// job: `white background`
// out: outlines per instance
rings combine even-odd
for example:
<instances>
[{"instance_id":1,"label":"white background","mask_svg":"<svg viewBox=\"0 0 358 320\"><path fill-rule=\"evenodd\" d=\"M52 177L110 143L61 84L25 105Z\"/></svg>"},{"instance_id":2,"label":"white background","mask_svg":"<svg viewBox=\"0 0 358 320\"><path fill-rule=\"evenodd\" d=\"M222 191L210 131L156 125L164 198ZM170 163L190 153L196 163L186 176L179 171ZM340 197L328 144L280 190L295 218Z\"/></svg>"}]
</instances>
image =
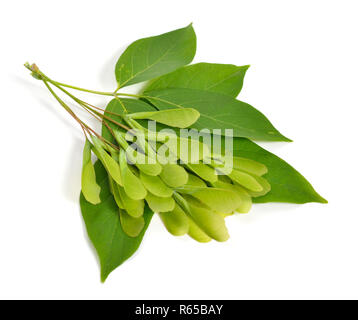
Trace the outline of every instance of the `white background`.
<instances>
[{"instance_id":1,"label":"white background","mask_svg":"<svg viewBox=\"0 0 358 320\"><path fill-rule=\"evenodd\" d=\"M14 1L1 1L0 8L1 48L0 53L1 123L0 298L163 299L299 299L358 298L358 267L357 152L358 84L357 1L252 1L133 1ZM251 64L240 98L264 112L279 130L295 142L264 144L267 148L282 157L300 171L328 201L329 205L257 204L248 215L234 216L227 219L231 238L227 243L198 244L187 238L174 238L167 233L156 216L152 222L141 247L134 257L112 273L105 284L100 284L98 260L87 238L78 203L83 140L79 127L60 107L41 84L31 77L22 64L27 61L37 63L45 73L57 80L89 88L109 91L115 89L114 65L121 52L134 40L186 26L193 21L198 39L196 61L239 64ZM106 98L88 95L86 99L103 107L106 102Z\"/></svg>"}]
</instances>

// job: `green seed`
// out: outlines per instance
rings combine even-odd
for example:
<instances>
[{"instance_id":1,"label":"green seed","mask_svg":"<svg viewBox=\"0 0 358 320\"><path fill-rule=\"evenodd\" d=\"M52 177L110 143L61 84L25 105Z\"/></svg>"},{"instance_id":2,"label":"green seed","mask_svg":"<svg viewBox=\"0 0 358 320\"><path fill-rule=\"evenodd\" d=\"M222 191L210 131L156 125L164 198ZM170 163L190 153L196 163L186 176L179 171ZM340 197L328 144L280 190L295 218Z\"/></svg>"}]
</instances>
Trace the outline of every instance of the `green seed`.
<instances>
[{"instance_id":1,"label":"green seed","mask_svg":"<svg viewBox=\"0 0 358 320\"><path fill-rule=\"evenodd\" d=\"M177 156L170 152L170 151L166 145L159 143L154 144L154 142L150 142L151 146L152 144L153 149L156 149L155 154L155 158L162 166L168 163L175 163L177 160Z\"/></svg>"},{"instance_id":2,"label":"green seed","mask_svg":"<svg viewBox=\"0 0 358 320\"><path fill-rule=\"evenodd\" d=\"M175 191L173 193L173 197L177 205L187 214L189 214L190 211L189 206L186 200L182 195Z\"/></svg>"},{"instance_id":3,"label":"green seed","mask_svg":"<svg viewBox=\"0 0 358 320\"><path fill-rule=\"evenodd\" d=\"M162 170L162 169L161 165L145 155L141 153L136 150L129 150L130 146L126 151L129 161L135 164L136 167L141 171L148 175L155 176L159 175Z\"/></svg>"},{"instance_id":4,"label":"green seed","mask_svg":"<svg viewBox=\"0 0 358 320\"><path fill-rule=\"evenodd\" d=\"M134 164L136 165L138 169L148 175L155 176L159 175L162 170L162 168L160 164L158 163L153 164L147 163L138 163Z\"/></svg>"},{"instance_id":5,"label":"green seed","mask_svg":"<svg viewBox=\"0 0 358 320\"><path fill-rule=\"evenodd\" d=\"M144 149L145 154L152 160L157 161L157 155L155 150L154 150L151 142L144 139L140 139L137 141L136 142L143 151Z\"/></svg>"},{"instance_id":6,"label":"green seed","mask_svg":"<svg viewBox=\"0 0 358 320\"><path fill-rule=\"evenodd\" d=\"M189 200L190 216L193 220L200 228L202 230L210 237L215 240L220 242L228 240L229 236L228 231L226 227L224 218L218 214L214 212L203 207L198 206L193 202Z\"/></svg>"},{"instance_id":7,"label":"green seed","mask_svg":"<svg viewBox=\"0 0 358 320\"><path fill-rule=\"evenodd\" d=\"M109 180L110 189L112 194L114 197L115 201L117 205L120 209L124 209L124 205L120 195L119 190L120 186L115 182L113 180L110 176L108 176Z\"/></svg>"},{"instance_id":8,"label":"green seed","mask_svg":"<svg viewBox=\"0 0 358 320\"><path fill-rule=\"evenodd\" d=\"M139 178L131 171L127 163L125 151L121 148L120 157L120 163L123 186L128 197L134 200L139 200L144 199L147 194L147 192Z\"/></svg>"},{"instance_id":9,"label":"green seed","mask_svg":"<svg viewBox=\"0 0 358 320\"><path fill-rule=\"evenodd\" d=\"M149 175L153 175L154 176L158 175L161 171L161 165L154 159L134 149L130 146L128 144L122 135L122 133L117 130L114 130L114 134L117 141L126 151L126 155L129 161L135 165L138 169ZM139 138L137 142L142 144L144 139Z\"/></svg>"},{"instance_id":10,"label":"green seed","mask_svg":"<svg viewBox=\"0 0 358 320\"><path fill-rule=\"evenodd\" d=\"M252 206L252 199L250 195L244 188L239 185L234 184L234 186L236 190L240 196L242 200L242 202L241 204L235 211L239 213L248 213L250 210Z\"/></svg>"},{"instance_id":11,"label":"green seed","mask_svg":"<svg viewBox=\"0 0 358 320\"><path fill-rule=\"evenodd\" d=\"M189 227L188 234L191 238L197 241L202 243L206 243L211 241L211 239L204 231L199 228L191 218L188 218Z\"/></svg>"},{"instance_id":12,"label":"green seed","mask_svg":"<svg viewBox=\"0 0 358 320\"><path fill-rule=\"evenodd\" d=\"M165 183L169 186L174 188L182 186L186 184L188 180L188 174L184 168L183 167L176 164L172 164L168 163L168 164L162 166L162 171L160 175L160 176Z\"/></svg>"},{"instance_id":13,"label":"green seed","mask_svg":"<svg viewBox=\"0 0 358 320\"><path fill-rule=\"evenodd\" d=\"M188 218L183 210L182 210L176 203L173 211L169 212L165 212L159 213L159 215L168 232L175 236L180 236L188 233L189 229L189 225Z\"/></svg>"},{"instance_id":14,"label":"green seed","mask_svg":"<svg viewBox=\"0 0 358 320\"><path fill-rule=\"evenodd\" d=\"M207 187L206 183L203 180L196 176L192 174L189 174L189 178L188 181L185 186L202 187Z\"/></svg>"},{"instance_id":15,"label":"green seed","mask_svg":"<svg viewBox=\"0 0 358 320\"><path fill-rule=\"evenodd\" d=\"M232 183L232 180L226 175L218 175L218 180L225 183L230 184Z\"/></svg>"},{"instance_id":16,"label":"green seed","mask_svg":"<svg viewBox=\"0 0 358 320\"><path fill-rule=\"evenodd\" d=\"M263 190L259 192L256 192L249 190L246 191L251 195L249 196L256 197L263 196L268 193L271 189L271 185L269 183L265 178L258 176L253 175L253 176L258 182L262 186Z\"/></svg>"},{"instance_id":17,"label":"green seed","mask_svg":"<svg viewBox=\"0 0 358 320\"><path fill-rule=\"evenodd\" d=\"M192 192L191 195L200 201L204 204L211 208L212 210L223 213L230 213L236 210L240 206L242 201L240 197L237 193L230 190L219 188L209 188L204 188L200 190Z\"/></svg>"},{"instance_id":18,"label":"green seed","mask_svg":"<svg viewBox=\"0 0 358 320\"><path fill-rule=\"evenodd\" d=\"M143 184L148 191L155 195L159 197L168 197L172 196L173 192L173 190L169 187L162 181L160 177L156 176L151 176L146 174L142 172L140 172L140 178Z\"/></svg>"},{"instance_id":19,"label":"green seed","mask_svg":"<svg viewBox=\"0 0 358 320\"><path fill-rule=\"evenodd\" d=\"M197 164L187 164L187 167L201 178L204 180L212 183L217 181L218 177L216 173L215 169L203 163L199 163Z\"/></svg>"},{"instance_id":20,"label":"green seed","mask_svg":"<svg viewBox=\"0 0 358 320\"><path fill-rule=\"evenodd\" d=\"M129 198L124 189L124 188L119 186L118 188L121 199L124 207L128 214L135 218L139 217L143 215L145 203L144 200L132 200L134 199Z\"/></svg>"},{"instance_id":21,"label":"green seed","mask_svg":"<svg viewBox=\"0 0 358 320\"><path fill-rule=\"evenodd\" d=\"M241 201L240 205L234 210L237 212L242 213L246 213L250 210L252 205L252 201L251 197L247 191L242 187L238 185L229 184L221 181L219 181L213 184L216 188L221 188L230 190L234 192L240 197ZM224 214L225 217L228 214Z\"/></svg>"},{"instance_id":22,"label":"green seed","mask_svg":"<svg viewBox=\"0 0 358 320\"><path fill-rule=\"evenodd\" d=\"M83 195L87 201L95 205L101 202L100 197L100 193L101 189L99 185L97 184L95 171L91 159L91 144L87 139L83 151L83 164L82 169L81 186Z\"/></svg>"},{"instance_id":23,"label":"green seed","mask_svg":"<svg viewBox=\"0 0 358 320\"><path fill-rule=\"evenodd\" d=\"M268 171L267 167L263 164L253 160L240 157L233 157L233 168L236 169L247 172L248 173L256 175L261 176L267 173Z\"/></svg>"},{"instance_id":24,"label":"green seed","mask_svg":"<svg viewBox=\"0 0 358 320\"><path fill-rule=\"evenodd\" d=\"M175 206L175 202L173 198L171 197L158 197L148 192L146 197L145 199L147 202L149 206L153 211L158 213L161 212L166 212L171 211L173 210Z\"/></svg>"},{"instance_id":25,"label":"green seed","mask_svg":"<svg viewBox=\"0 0 358 320\"><path fill-rule=\"evenodd\" d=\"M136 237L139 235L143 228L145 224L144 218L142 216L137 218L135 218L129 215L124 211L120 209L120 220L123 231L129 236L132 237Z\"/></svg>"},{"instance_id":26,"label":"green seed","mask_svg":"<svg viewBox=\"0 0 358 320\"><path fill-rule=\"evenodd\" d=\"M229 175L230 178L235 182L252 191L259 192L263 190L263 188L259 182L251 175L247 173L237 170L233 170Z\"/></svg>"},{"instance_id":27,"label":"green seed","mask_svg":"<svg viewBox=\"0 0 358 320\"><path fill-rule=\"evenodd\" d=\"M197 110L190 108L183 108L181 109L171 109L159 111L149 112L142 112L134 113L127 116L133 119L147 119L156 121L167 125L172 127L185 128L190 126L195 123L200 116L200 114Z\"/></svg>"},{"instance_id":28,"label":"green seed","mask_svg":"<svg viewBox=\"0 0 358 320\"><path fill-rule=\"evenodd\" d=\"M207 242L211 241L211 238L202 230L198 227L192 219L191 216L191 212L188 201L181 195L177 192L174 192L173 196L177 204L184 212L187 215L189 227L188 234L191 237L195 240L199 242ZM200 201L195 199L196 198L191 198L191 199L194 203L198 203L199 207L201 205Z\"/></svg>"},{"instance_id":29,"label":"green seed","mask_svg":"<svg viewBox=\"0 0 358 320\"><path fill-rule=\"evenodd\" d=\"M101 146L100 139L94 136L92 136L92 140L94 145L94 151L98 158L102 163L106 169L108 173L114 180L114 181L120 185L123 185L122 181L121 174L118 162L115 161Z\"/></svg>"},{"instance_id":30,"label":"green seed","mask_svg":"<svg viewBox=\"0 0 358 320\"><path fill-rule=\"evenodd\" d=\"M92 139L93 141L93 137L95 138L97 143L98 143L98 146L107 151L111 154L111 155L116 154L118 155L118 151L111 146L103 142L102 140L95 136L93 136Z\"/></svg>"},{"instance_id":31,"label":"green seed","mask_svg":"<svg viewBox=\"0 0 358 320\"><path fill-rule=\"evenodd\" d=\"M185 163L196 163L210 155L210 150L208 146L198 140L194 139L182 138L178 138L177 136L173 136L173 138L169 138L169 140L163 143L167 146L170 151L177 159L181 159Z\"/></svg>"}]
</instances>

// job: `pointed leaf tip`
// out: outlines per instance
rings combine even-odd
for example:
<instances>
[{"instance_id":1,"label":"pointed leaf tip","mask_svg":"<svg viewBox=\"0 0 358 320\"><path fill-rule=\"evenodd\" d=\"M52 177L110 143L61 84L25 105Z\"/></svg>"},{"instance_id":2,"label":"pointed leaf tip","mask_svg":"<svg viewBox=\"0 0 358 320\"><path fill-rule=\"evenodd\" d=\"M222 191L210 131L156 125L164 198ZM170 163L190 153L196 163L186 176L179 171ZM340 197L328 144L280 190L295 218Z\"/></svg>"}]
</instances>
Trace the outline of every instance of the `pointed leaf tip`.
<instances>
[{"instance_id":1,"label":"pointed leaf tip","mask_svg":"<svg viewBox=\"0 0 358 320\"><path fill-rule=\"evenodd\" d=\"M156 36L139 39L127 47L117 62L115 69L115 74L119 87L123 87L154 78L173 71L189 63L193 60L196 50L196 36L191 24L186 27Z\"/></svg>"}]
</instances>

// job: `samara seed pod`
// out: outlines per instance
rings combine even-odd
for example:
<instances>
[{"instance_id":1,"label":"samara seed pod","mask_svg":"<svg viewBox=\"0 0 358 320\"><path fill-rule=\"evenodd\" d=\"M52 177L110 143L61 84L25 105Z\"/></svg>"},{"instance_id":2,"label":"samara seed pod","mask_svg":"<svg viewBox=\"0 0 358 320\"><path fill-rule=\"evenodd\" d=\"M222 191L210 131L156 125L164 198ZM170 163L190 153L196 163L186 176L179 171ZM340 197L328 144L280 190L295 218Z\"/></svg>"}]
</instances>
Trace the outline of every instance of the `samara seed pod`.
<instances>
[{"instance_id":1,"label":"samara seed pod","mask_svg":"<svg viewBox=\"0 0 358 320\"><path fill-rule=\"evenodd\" d=\"M112 176L108 176L110 188L110 190L114 198L117 205L120 209L124 209L124 205L120 195L119 190L120 186L110 177Z\"/></svg>"},{"instance_id":2,"label":"samara seed pod","mask_svg":"<svg viewBox=\"0 0 358 320\"><path fill-rule=\"evenodd\" d=\"M242 171L238 170L232 170L232 171L228 176L235 182L252 191L259 192L263 190L263 188L261 185L252 175Z\"/></svg>"},{"instance_id":3,"label":"samara seed pod","mask_svg":"<svg viewBox=\"0 0 358 320\"><path fill-rule=\"evenodd\" d=\"M197 204L189 199L188 201L190 209L190 216L194 222L198 225L201 230L205 232L208 236L217 241L222 242L228 240L229 236L228 231L226 227L224 218L218 214L206 208L198 206Z\"/></svg>"},{"instance_id":4,"label":"samara seed pod","mask_svg":"<svg viewBox=\"0 0 358 320\"><path fill-rule=\"evenodd\" d=\"M129 198L124 189L124 188L119 186L118 188L120 196L122 200L123 205L128 214L135 218L143 215L145 203L143 199L141 200L134 200L130 198Z\"/></svg>"},{"instance_id":5,"label":"samara seed pod","mask_svg":"<svg viewBox=\"0 0 358 320\"><path fill-rule=\"evenodd\" d=\"M159 215L164 225L168 231L170 233L175 236L180 236L188 233L189 229L189 223L188 218L185 213L179 206L180 205L176 204L173 210L169 212L165 212L159 213Z\"/></svg>"},{"instance_id":6,"label":"samara seed pod","mask_svg":"<svg viewBox=\"0 0 358 320\"><path fill-rule=\"evenodd\" d=\"M155 121L173 127L181 128L185 128L190 126L196 122L200 116L200 114L197 110L190 108L179 108L177 109L170 109L158 111L148 112L141 112L130 114L127 116L133 119L147 119Z\"/></svg>"},{"instance_id":7,"label":"samara seed pod","mask_svg":"<svg viewBox=\"0 0 358 320\"><path fill-rule=\"evenodd\" d=\"M188 234L190 237L198 242L202 243L206 243L211 241L213 239L207 235L204 231L200 229L192 219L188 217L188 221L189 227Z\"/></svg>"},{"instance_id":8,"label":"samara seed pod","mask_svg":"<svg viewBox=\"0 0 358 320\"><path fill-rule=\"evenodd\" d=\"M133 217L128 214L123 210L119 211L120 216L120 220L123 231L130 237L137 237L140 233L144 227L145 223L143 216L136 218Z\"/></svg>"},{"instance_id":9,"label":"samara seed pod","mask_svg":"<svg viewBox=\"0 0 358 320\"><path fill-rule=\"evenodd\" d=\"M199 200L205 205L215 211L223 213L230 213L236 210L240 205L242 201L239 195L235 192L230 190L219 188L205 187L207 188L197 188L197 190L194 188L192 192L186 192L186 193Z\"/></svg>"},{"instance_id":10,"label":"samara seed pod","mask_svg":"<svg viewBox=\"0 0 358 320\"><path fill-rule=\"evenodd\" d=\"M267 173L268 171L267 167L263 164L253 160L245 158L239 157L233 157L233 168L236 169L247 172L248 173L256 175L261 176Z\"/></svg>"},{"instance_id":11,"label":"samara seed pod","mask_svg":"<svg viewBox=\"0 0 358 320\"><path fill-rule=\"evenodd\" d=\"M271 186L269 182L264 178L260 176L252 175L258 182L262 187L263 188L262 191L257 192L250 190L246 190L250 195L252 197L257 197L266 195L271 189Z\"/></svg>"},{"instance_id":12,"label":"samara seed pod","mask_svg":"<svg viewBox=\"0 0 358 320\"><path fill-rule=\"evenodd\" d=\"M242 213L246 213L250 210L252 205L252 201L251 197L247 191L242 187L238 185L229 183L226 183L222 181L218 181L212 185L216 186L214 187L230 190L234 192L240 197L241 201L240 205L235 209L235 212ZM229 214L224 214L225 217Z\"/></svg>"},{"instance_id":13,"label":"samara seed pod","mask_svg":"<svg viewBox=\"0 0 358 320\"><path fill-rule=\"evenodd\" d=\"M161 212L168 212L173 210L175 206L175 202L173 198L171 197L158 197L148 192L146 197L145 199L149 206L151 210L158 213Z\"/></svg>"},{"instance_id":14,"label":"samara seed pod","mask_svg":"<svg viewBox=\"0 0 358 320\"><path fill-rule=\"evenodd\" d=\"M208 146L200 141L196 139L183 138L174 136L165 141L164 143L168 148L171 153L177 158L175 159L180 159L184 163L197 163L210 155L210 150Z\"/></svg>"},{"instance_id":15,"label":"samara seed pod","mask_svg":"<svg viewBox=\"0 0 358 320\"><path fill-rule=\"evenodd\" d=\"M186 164L187 167L197 175L204 180L209 182L212 183L217 181L218 177L216 173L215 169L203 163L199 163L195 164Z\"/></svg>"},{"instance_id":16,"label":"samara seed pod","mask_svg":"<svg viewBox=\"0 0 358 320\"><path fill-rule=\"evenodd\" d=\"M172 196L173 192L173 190L164 183L159 176L154 176L146 175L145 173L141 172L140 173L140 178L145 188L150 192L155 195L159 197L168 197Z\"/></svg>"},{"instance_id":17,"label":"samara seed pod","mask_svg":"<svg viewBox=\"0 0 358 320\"><path fill-rule=\"evenodd\" d=\"M189 173L189 177L187 183L186 182L185 186L200 187L207 187L206 183L200 178L194 175Z\"/></svg>"},{"instance_id":18,"label":"samara seed pod","mask_svg":"<svg viewBox=\"0 0 358 320\"><path fill-rule=\"evenodd\" d=\"M242 200L241 204L240 205L235 211L242 214L247 213L249 212L252 206L252 198L248 192L242 186L234 184L233 186L235 187L236 191L240 196Z\"/></svg>"},{"instance_id":19,"label":"samara seed pod","mask_svg":"<svg viewBox=\"0 0 358 320\"><path fill-rule=\"evenodd\" d=\"M218 175L218 180L225 183L230 184L232 184L232 180L226 175Z\"/></svg>"},{"instance_id":20,"label":"samara seed pod","mask_svg":"<svg viewBox=\"0 0 358 320\"><path fill-rule=\"evenodd\" d=\"M97 184L96 180L96 176L93 164L91 160L91 144L87 139L83 151L83 161L82 170L81 185L82 193L86 200L91 203L95 205L101 202L100 197L100 193L101 189L99 185Z\"/></svg>"},{"instance_id":21,"label":"samara seed pod","mask_svg":"<svg viewBox=\"0 0 358 320\"><path fill-rule=\"evenodd\" d=\"M147 192L141 181L130 169L127 163L126 155L124 150L122 149L121 148L120 155L120 165L123 184L124 189L129 198L133 199L134 200L140 200L145 198L147 194Z\"/></svg>"},{"instance_id":22,"label":"samara seed pod","mask_svg":"<svg viewBox=\"0 0 358 320\"><path fill-rule=\"evenodd\" d=\"M188 174L185 169L181 166L174 164L169 163L167 164L162 166L162 171L160 175L160 176L165 183L169 186L174 188L182 186L187 183L188 179Z\"/></svg>"},{"instance_id":23,"label":"samara seed pod","mask_svg":"<svg viewBox=\"0 0 358 320\"><path fill-rule=\"evenodd\" d=\"M94 136L92 136L93 146L94 146L93 150L96 155L100 161L101 161L107 172L113 178L115 182L122 186L123 185L121 175L119 164L119 163L114 160L101 146L101 144L100 139Z\"/></svg>"},{"instance_id":24,"label":"samara seed pod","mask_svg":"<svg viewBox=\"0 0 358 320\"><path fill-rule=\"evenodd\" d=\"M162 168L160 164L154 160L148 157L142 153L132 149L131 147L127 147L126 152L129 162L133 163L140 171L145 173L146 174L151 176L155 176L159 175L162 170Z\"/></svg>"}]
</instances>

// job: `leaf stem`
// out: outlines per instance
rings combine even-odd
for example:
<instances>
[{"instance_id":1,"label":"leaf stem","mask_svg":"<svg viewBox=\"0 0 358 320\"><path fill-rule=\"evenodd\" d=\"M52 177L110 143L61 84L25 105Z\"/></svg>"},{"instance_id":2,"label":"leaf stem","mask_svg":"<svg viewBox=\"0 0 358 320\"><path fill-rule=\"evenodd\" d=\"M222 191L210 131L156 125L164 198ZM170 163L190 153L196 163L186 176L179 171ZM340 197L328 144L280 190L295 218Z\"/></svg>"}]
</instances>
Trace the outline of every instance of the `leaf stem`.
<instances>
[{"instance_id":1,"label":"leaf stem","mask_svg":"<svg viewBox=\"0 0 358 320\"><path fill-rule=\"evenodd\" d=\"M126 126L103 114L93 109L98 109L104 112L104 113L108 113L107 112L106 110L99 108L79 99L66 90L62 88L62 87L58 85L53 85L55 86L66 94L79 104L79 105L87 110L88 109L90 110L102 119L104 118L119 126L126 130L130 130L130 128ZM114 113L108 112L109 113L120 117L123 118L123 115L116 113ZM100 121L101 121L98 118L96 119Z\"/></svg>"},{"instance_id":2,"label":"leaf stem","mask_svg":"<svg viewBox=\"0 0 358 320\"><path fill-rule=\"evenodd\" d=\"M116 96L125 96L137 98L141 98L145 97L145 96L133 94L125 93L118 92L113 94Z\"/></svg>"},{"instance_id":3,"label":"leaf stem","mask_svg":"<svg viewBox=\"0 0 358 320\"><path fill-rule=\"evenodd\" d=\"M72 89L89 93L98 94L96 95L114 96L115 94L110 92L106 92L100 91L86 89L70 85L69 85L59 82L51 80L50 82L59 86L66 87Z\"/></svg>"},{"instance_id":4,"label":"leaf stem","mask_svg":"<svg viewBox=\"0 0 358 320\"><path fill-rule=\"evenodd\" d=\"M143 98L148 97L146 96L133 94L117 92L122 87L118 86L117 87L114 92L107 92L87 89L76 86L71 85L56 81L50 78L41 71L40 72L39 68L34 64L30 66L27 62L24 66L28 69L40 79L45 80L50 83L59 88L64 87L76 90L85 92L99 95L112 96L116 98L118 98L118 96L125 96L137 98ZM147 96L150 98L156 98L154 97L153 97Z\"/></svg>"},{"instance_id":5,"label":"leaf stem","mask_svg":"<svg viewBox=\"0 0 358 320\"><path fill-rule=\"evenodd\" d=\"M72 110L72 109L67 106L59 97L48 84L46 80L43 80L44 83L50 92L60 104L76 121L80 124L83 129L83 125L84 126L86 127L85 123L77 117L75 113Z\"/></svg>"},{"instance_id":6,"label":"leaf stem","mask_svg":"<svg viewBox=\"0 0 358 320\"><path fill-rule=\"evenodd\" d=\"M66 84L56 81L51 79L45 75L40 71L39 71L43 77L45 77L47 81L58 87L59 86L68 88L72 89L89 93L97 94L98 95L113 96L114 94L110 92L106 92L94 90L91 90L79 87Z\"/></svg>"},{"instance_id":7,"label":"leaf stem","mask_svg":"<svg viewBox=\"0 0 358 320\"><path fill-rule=\"evenodd\" d=\"M90 136L91 132L95 135L105 143L118 150L119 150L119 148L106 139L104 138L80 119L77 116L72 110L53 90L49 85L46 80L42 80L50 92L56 99L65 110L80 124L83 131L86 130ZM86 138L87 140L87 137L85 133L84 133Z\"/></svg>"}]
</instances>

